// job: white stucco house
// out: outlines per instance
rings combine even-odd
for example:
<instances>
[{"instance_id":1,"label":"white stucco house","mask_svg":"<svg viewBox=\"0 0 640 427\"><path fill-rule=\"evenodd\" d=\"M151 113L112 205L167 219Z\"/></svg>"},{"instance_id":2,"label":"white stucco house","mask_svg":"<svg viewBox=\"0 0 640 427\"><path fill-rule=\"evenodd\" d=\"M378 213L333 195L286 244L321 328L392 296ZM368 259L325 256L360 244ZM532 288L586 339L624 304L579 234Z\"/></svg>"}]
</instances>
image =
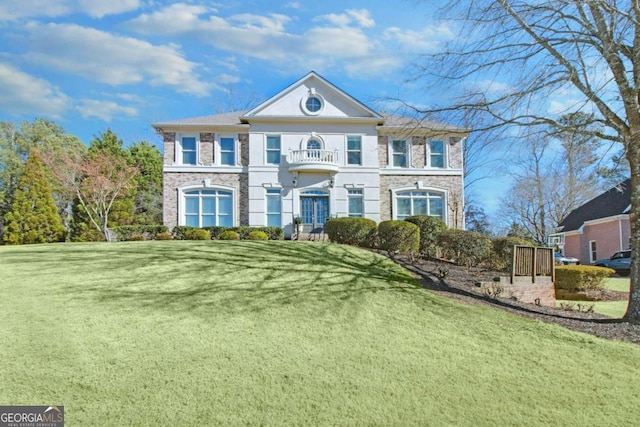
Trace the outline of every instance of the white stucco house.
<instances>
[{"instance_id":1,"label":"white stucco house","mask_svg":"<svg viewBox=\"0 0 640 427\"><path fill-rule=\"evenodd\" d=\"M320 230L328 217L366 217L375 220L402 219L410 215L421 214L436 216L455 228L464 228L464 212L462 143L469 133L467 129L409 118L379 114L314 72L311 72L251 110L155 123L154 127L162 135L164 143L163 197L165 226L183 225L201 227L215 225L279 226L285 228L285 235L291 235L295 218L301 218L304 232Z\"/></svg>"}]
</instances>

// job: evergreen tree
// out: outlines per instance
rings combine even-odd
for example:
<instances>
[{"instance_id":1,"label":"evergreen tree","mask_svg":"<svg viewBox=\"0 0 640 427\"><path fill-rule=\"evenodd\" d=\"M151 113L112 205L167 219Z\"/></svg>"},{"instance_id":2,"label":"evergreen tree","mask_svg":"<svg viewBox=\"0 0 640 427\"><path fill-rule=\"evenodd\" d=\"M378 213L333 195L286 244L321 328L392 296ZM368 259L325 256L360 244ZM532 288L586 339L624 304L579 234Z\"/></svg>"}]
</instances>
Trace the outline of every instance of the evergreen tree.
<instances>
[{"instance_id":1,"label":"evergreen tree","mask_svg":"<svg viewBox=\"0 0 640 427\"><path fill-rule=\"evenodd\" d=\"M125 150L130 160L130 163L138 168L139 172L135 179L135 218L134 222L137 224L162 224L162 175L163 161L161 152L156 146L148 144L145 140L134 144Z\"/></svg>"},{"instance_id":2,"label":"evergreen tree","mask_svg":"<svg viewBox=\"0 0 640 427\"><path fill-rule=\"evenodd\" d=\"M19 180L14 199L10 210L3 219L7 227L3 236L3 241L8 244L46 243L63 241L66 229L63 225L44 171L41 159L37 151L32 150L25 167L24 172Z\"/></svg>"}]
</instances>

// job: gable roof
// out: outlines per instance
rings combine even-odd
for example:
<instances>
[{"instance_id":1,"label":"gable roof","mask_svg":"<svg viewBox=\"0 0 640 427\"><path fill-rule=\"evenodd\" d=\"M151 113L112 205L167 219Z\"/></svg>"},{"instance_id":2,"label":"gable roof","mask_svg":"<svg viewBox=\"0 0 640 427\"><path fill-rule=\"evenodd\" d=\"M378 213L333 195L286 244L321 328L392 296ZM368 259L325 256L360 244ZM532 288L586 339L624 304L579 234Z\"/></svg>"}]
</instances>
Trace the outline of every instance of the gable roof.
<instances>
[{"instance_id":1,"label":"gable roof","mask_svg":"<svg viewBox=\"0 0 640 427\"><path fill-rule=\"evenodd\" d=\"M301 86L305 85L307 82L316 81L341 98L358 110L362 117L382 120L382 116L378 113L333 84L313 70L307 74L275 95L269 98L256 107L245 113L241 119L245 120L257 117L266 109L288 95Z\"/></svg>"},{"instance_id":2,"label":"gable roof","mask_svg":"<svg viewBox=\"0 0 640 427\"><path fill-rule=\"evenodd\" d=\"M558 225L562 232L578 230L587 222L598 219L612 217L618 215L627 213L631 202L631 190L630 179L628 179L570 212L564 220Z\"/></svg>"}]
</instances>

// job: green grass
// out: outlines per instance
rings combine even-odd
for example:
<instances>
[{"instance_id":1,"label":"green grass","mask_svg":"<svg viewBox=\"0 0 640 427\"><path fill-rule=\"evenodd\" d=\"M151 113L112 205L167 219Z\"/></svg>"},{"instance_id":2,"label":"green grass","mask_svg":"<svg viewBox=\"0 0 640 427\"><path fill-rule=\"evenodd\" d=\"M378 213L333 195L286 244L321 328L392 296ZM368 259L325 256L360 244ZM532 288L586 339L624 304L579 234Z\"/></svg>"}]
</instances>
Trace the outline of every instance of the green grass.
<instances>
[{"instance_id":1,"label":"green grass","mask_svg":"<svg viewBox=\"0 0 640 427\"><path fill-rule=\"evenodd\" d=\"M608 341L508 314L488 307L462 305L420 288L408 273L377 254L338 245L289 242L199 242L173 241L100 244L72 244L0 247L0 405L64 405L69 426L218 425L382 425L386 426L437 425L481 426L508 425L544 426L607 425L635 425L640 417L640 373L640 347L628 343Z\"/></svg>"},{"instance_id":2,"label":"green grass","mask_svg":"<svg viewBox=\"0 0 640 427\"><path fill-rule=\"evenodd\" d=\"M559 300L555 303L558 307L562 303L572 304L576 307L578 303L588 306L593 305L593 309L595 313L602 314L614 318L622 318L626 312L628 304L628 300L618 301L587 301L583 302L577 301L571 301ZM629 292L630 284L630 279L622 277L612 277L605 279L605 289L622 292Z\"/></svg>"}]
</instances>

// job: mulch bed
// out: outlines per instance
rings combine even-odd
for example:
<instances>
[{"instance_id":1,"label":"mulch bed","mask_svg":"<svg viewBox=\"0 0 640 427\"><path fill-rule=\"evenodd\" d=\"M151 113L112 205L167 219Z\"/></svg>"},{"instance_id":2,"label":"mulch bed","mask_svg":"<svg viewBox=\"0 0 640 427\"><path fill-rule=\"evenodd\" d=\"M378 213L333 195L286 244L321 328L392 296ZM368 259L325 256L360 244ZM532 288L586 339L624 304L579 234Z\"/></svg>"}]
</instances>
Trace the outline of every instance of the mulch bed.
<instances>
[{"instance_id":1,"label":"mulch bed","mask_svg":"<svg viewBox=\"0 0 640 427\"><path fill-rule=\"evenodd\" d=\"M558 324L569 329L590 334L607 339L628 341L640 345L640 325L635 325L599 314L563 310L559 308L540 306L522 303L511 299L498 297L491 297L482 293L476 283L483 281L492 281L493 278L505 274L476 268L467 268L454 265L444 262L420 260L411 260L406 257L397 255L390 258L416 274L422 286L443 296L451 298L467 304L486 305L539 321ZM623 292L607 291L589 294L594 298L607 301L628 299L628 294ZM588 301L579 303L589 305ZM443 279L442 272L447 272Z\"/></svg>"}]
</instances>

